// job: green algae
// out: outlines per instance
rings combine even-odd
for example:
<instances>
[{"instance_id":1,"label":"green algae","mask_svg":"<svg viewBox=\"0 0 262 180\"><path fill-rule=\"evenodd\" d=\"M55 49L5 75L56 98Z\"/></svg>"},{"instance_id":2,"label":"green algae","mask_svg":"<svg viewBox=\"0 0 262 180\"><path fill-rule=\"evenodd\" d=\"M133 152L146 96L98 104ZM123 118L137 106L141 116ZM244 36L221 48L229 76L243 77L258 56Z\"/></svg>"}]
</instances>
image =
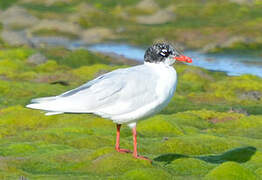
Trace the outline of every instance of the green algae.
<instances>
[{"instance_id":1,"label":"green algae","mask_svg":"<svg viewBox=\"0 0 262 180\"><path fill-rule=\"evenodd\" d=\"M257 138L261 138L261 132L260 134L261 128L261 123L262 119L261 115L257 116L252 116L244 117L238 120L234 121L229 121L225 123L221 124L219 124L212 130L210 130L217 133L221 133L231 135L236 135L240 136ZM228 128L226 131L225 128L226 127ZM222 130L223 128L224 130Z\"/></svg>"},{"instance_id":2,"label":"green algae","mask_svg":"<svg viewBox=\"0 0 262 180\"><path fill-rule=\"evenodd\" d=\"M111 71L118 68L118 66L115 66L111 67L104 64L94 64L96 65L84 66L83 66L79 68L73 70L72 73L78 77L82 80L86 80L95 78L95 77L107 72Z\"/></svg>"},{"instance_id":3,"label":"green algae","mask_svg":"<svg viewBox=\"0 0 262 180\"><path fill-rule=\"evenodd\" d=\"M192 135L190 136L183 136L175 138L170 138L166 141L163 142L155 151L161 153L172 153L188 155L198 155L216 153L222 152L229 149L239 146L239 142L235 141L229 140L226 138L209 135L200 134L197 136Z\"/></svg>"},{"instance_id":4,"label":"green algae","mask_svg":"<svg viewBox=\"0 0 262 180\"><path fill-rule=\"evenodd\" d=\"M47 12L64 13L69 13L74 12L73 4L71 4L63 2L54 3L52 6L47 5L40 1L41 2L33 3L24 3L20 4L23 5L21 6L29 10L38 11L44 13L42 12Z\"/></svg>"},{"instance_id":5,"label":"green algae","mask_svg":"<svg viewBox=\"0 0 262 180\"><path fill-rule=\"evenodd\" d=\"M229 78L213 84L212 83L210 88L214 90L214 95L217 97L223 98L227 100L232 101L240 102L241 100L243 101L240 97L239 99L239 94L242 93L252 91L260 91L260 93L262 88L261 83L261 79L255 76L249 75L243 75L239 77L227 77ZM228 84L228 82L230 79L232 83Z\"/></svg>"},{"instance_id":6,"label":"green algae","mask_svg":"<svg viewBox=\"0 0 262 180\"><path fill-rule=\"evenodd\" d=\"M115 125L110 121L93 115L77 114L68 114L52 116L45 116L41 111L27 109L23 107L33 98L49 96L53 96L76 87L89 80L109 71L119 68L126 67L110 58L85 50L70 51L60 47L33 49L25 47L10 47L0 40L0 77L0 179L65 179L204 179L262 179L262 173L262 125L262 112L261 99L262 79L256 76L246 75L235 77L230 77L221 72L211 72L195 67L179 64L175 64L179 77L176 94L167 107L158 115L138 123L138 149L139 153L153 159L152 165L146 161L133 159L132 154L120 154L115 152L114 147L116 131ZM76 19L76 23L85 28L100 26L109 28L119 36L116 40L142 45L149 44L160 36L164 38L184 44L188 47L201 48L211 41L218 44L217 40L226 39L233 35L250 37L257 41L237 42L225 48L218 48L217 51L260 50L262 45L256 39L261 36L260 26L261 18L261 4L258 0L252 5L241 5L224 1L194 1L190 0L182 1L155 1L160 8L173 7L177 18L168 23L160 25L143 25L135 23L136 15L149 15L157 12L149 10L145 12L137 10L135 6L138 1L89 0L88 4L98 12L82 14ZM78 12L77 7L84 1L55 2L51 6L42 1L29 3L18 2L31 13L41 19L60 18L67 21L68 14ZM121 148L132 148L132 132L127 126L121 126ZM27 58L37 52L42 53L48 61L40 65L34 65L27 63ZM66 33L45 29L34 33L43 36L58 35L75 38L75 34ZM17 1L0 1L0 8L5 9ZM67 82L63 84L55 83L61 81ZM242 110L238 112L235 108Z\"/></svg>"},{"instance_id":7,"label":"green algae","mask_svg":"<svg viewBox=\"0 0 262 180\"><path fill-rule=\"evenodd\" d=\"M9 1L1 1L0 4L0 9L6 9L11 6L11 5L16 3L18 0L11 0Z\"/></svg>"},{"instance_id":8,"label":"green algae","mask_svg":"<svg viewBox=\"0 0 262 180\"><path fill-rule=\"evenodd\" d=\"M90 165L90 171L93 172L100 174L111 174L115 175L121 173L122 173L128 170L131 165L134 169L136 168L140 168L151 167L152 165L147 161L136 159L133 158L132 155L120 154L116 152L113 153L107 154L106 154L92 161L92 162Z\"/></svg>"},{"instance_id":9,"label":"green algae","mask_svg":"<svg viewBox=\"0 0 262 180\"><path fill-rule=\"evenodd\" d=\"M36 71L39 72L54 72L62 69L63 67L62 65L62 67L58 65L56 61L52 60L49 60L43 64L41 64L36 67Z\"/></svg>"},{"instance_id":10,"label":"green algae","mask_svg":"<svg viewBox=\"0 0 262 180\"><path fill-rule=\"evenodd\" d=\"M258 177L262 177L262 168L260 168L256 170L255 173L256 173Z\"/></svg>"},{"instance_id":11,"label":"green algae","mask_svg":"<svg viewBox=\"0 0 262 180\"><path fill-rule=\"evenodd\" d=\"M51 36L57 37L61 37L59 36L66 37L73 40L78 38L79 37L75 34L68 32L59 31L55 29L54 30L46 29L39 29L41 30L34 31L33 34L37 36L48 37L53 37Z\"/></svg>"},{"instance_id":12,"label":"green algae","mask_svg":"<svg viewBox=\"0 0 262 180\"><path fill-rule=\"evenodd\" d=\"M8 49L2 50L0 52L0 75L5 77L9 79L23 79L32 78L32 74L30 75L25 73L32 70L32 68L28 66L26 66L26 59L34 52L32 49L20 48L22 49L16 48L12 49ZM20 76L20 73L22 73L24 74ZM19 72L19 76L18 74Z\"/></svg>"},{"instance_id":13,"label":"green algae","mask_svg":"<svg viewBox=\"0 0 262 180\"><path fill-rule=\"evenodd\" d=\"M220 111L224 112L228 111L232 108L240 109L244 109L247 113L254 114L261 114L261 100L260 96L261 92L261 78L255 76L249 75L244 75L236 77L229 77L222 73L212 73L204 71L198 68L193 68L189 70L183 66L176 64L176 68L180 76L179 77L176 94L175 95L169 104L168 107L163 110L163 113L169 114L175 112L179 112L189 110L199 110L204 109ZM194 76L184 76L187 72L195 74ZM181 81L180 78L185 79L185 81Z\"/></svg>"},{"instance_id":14,"label":"green algae","mask_svg":"<svg viewBox=\"0 0 262 180\"><path fill-rule=\"evenodd\" d=\"M206 174L212 169L216 166L214 165L197 159L191 158L179 158L175 160L170 164L167 167L173 174L183 176L187 176L192 175L201 177L202 176Z\"/></svg>"},{"instance_id":15,"label":"green algae","mask_svg":"<svg viewBox=\"0 0 262 180\"><path fill-rule=\"evenodd\" d=\"M50 124L55 122L54 117L48 117L43 114L39 115L36 111L32 113L29 109L22 108L21 106L13 106L8 108L0 110L1 114L1 128L2 130L0 134L1 137L10 136L21 133L22 132L26 130L32 130L37 128L38 127L44 128ZM37 116L32 114L37 113Z\"/></svg>"},{"instance_id":16,"label":"green algae","mask_svg":"<svg viewBox=\"0 0 262 180\"><path fill-rule=\"evenodd\" d=\"M217 167L208 173L205 177L206 180L212 179L213 180L220 179L245 180L254 180L258 179L256 175L240 165L240 164L233 162L226 162Z\"/></svg>"},{"instance_id":17,"label":"green algae","mask_svg":"<svg viewBox=\"0 0 262 180\"><path fill-rule=\"evenodd\" d=\"M11 81L6 81L0 80L0 95L1 101L0 106L7 106L20 104L24 105L33 97L37 97L50 96L55 95L62 92L64 89L64 87L60 85L55 85L40 83L33 83L20 81L15 81L15 83Z\"/></svg>"},{"instance_id":18,"label":"green algae","mask_svg":"<svg viewBox=\"0 0 262 180\"><path fill-rule=\"evenodd\" d=\"M68 67L77 68L86 65L92 65L98 63L104 63L102 64L109 63L109 62L104 59L103 59L87 50L81 49L73 51L70 51L61 49L57 49L57 51L62 51L63 54L60 54L56 55L60 52L54 52L56 50L51 50L46 52L48 57L49 57L56 60L58 64L63 65L70 66ZM55 54L53 53L57 53Z\"/></svg>"},{"instance_id":19,"label":"green algae","mask_svg":"<svg viewBox=\"0 0 262 180\"><path fill-rule=\"evenodd\" d=\"M20 48L16 48L2 49L0 51L0 59L8 59L13 61L14 60L19 60L23 61L27 59L28 57L34 53L34 50L29 48L24 48L18 47Z\"/></svg>"},{"instance_id":20,"label":"green algae","mask_svg":"<svg viewBox=\"0 0 262 180\"><path fill-rule=\"evenodd\" d=\"M129 180L138 180L136 179L143 180L151 179L154 180L159 180L172 179L172 176L167 172L161 169L151 168L138 168L140 169L135 169L127 172L122 175L119 179L124 180L124 179Z\"/></svg>"},{"instance_id":21,"label":"green algae","mask_svg":"<svg viewBox=\"0 0 262 180\"><path fill-rule=\"evenodd\" d=\"M243 164L244 166L245 167L254 172L258 174L259 177L262 177L261 174L262 176L262 174L257 172L261 172L262 155L262 153L260 151L256 151L254 155L248 160L250 161L248 161Z\"/></svg>"},{"instance_id":22,"label":"green algae","mask_svg":"<svg viewBox=\"0 0 262 180\"><path fill-rule=\"evenodd\" d=\"M23 108L32 98L49 96L53 96L78 86L85 82L102 74L118 68L127 67L117 63L113 63L112 59L84 50L71 52L62 48L31 50L27 48L1 49L0 55L1 71L0 90L0 154L1 158L0 169L0 177L8 179L16 179L22 176L31 179L161 179L218 179L222 177L230 179L261 178L262 150L261 134L262 130L262 120L261 113L262 107L258 104L261 100L251 98L243 94L254 91L261 92L261 78L248 75L236 77L228 77L224 73L210 72L199 68L176 64L179 80L176 94L166 109L159 114L138 123L138 152L154 160L152 164L146 161L133 159L132 154L121 154L114 151L116 127L111 121L89 114L67 114L51 116L46 116L40 111ZM132 132L127 126L121 126L120 148L128 148L132 150ZM31 65L26 62L27 58L38 50L49 59L41 65ZM230 110L234 106L247 110L250 115ZM51 83L60 80L66 81L67 85ZM79 58L84 61L75 62Z\"/></svg>"},{"instance_id":23,"label":"green algae","mask_svg":"<svg viewBox=\"0 0 262 180\"><path fill-rule=\"evenodd\" d=\"M113 9L112 12L106 12L97 11L91 12L80 17L78 20L79 25L84 28L87 28L101 26L103 27L108 26L113 26L114 28L118 26L119 26L120 22L122 24L127 24L128 22L124 20L124 19L117 15L116 9Z\"/></svg>"},{"instance_id":24,"label":"green algae","mask_svg":"<svg viewBox=\"0 0 262 180\"><path fill-rule=\"evenodd\" d=\"M183 131L177 125L166 120L167 118L167 116L160 116L160 115L141 122L139 125L138 130L138 132L143 134L145 136L152 136L150 137L157 136L183 135Z\"/></svg>"}]
</instances>

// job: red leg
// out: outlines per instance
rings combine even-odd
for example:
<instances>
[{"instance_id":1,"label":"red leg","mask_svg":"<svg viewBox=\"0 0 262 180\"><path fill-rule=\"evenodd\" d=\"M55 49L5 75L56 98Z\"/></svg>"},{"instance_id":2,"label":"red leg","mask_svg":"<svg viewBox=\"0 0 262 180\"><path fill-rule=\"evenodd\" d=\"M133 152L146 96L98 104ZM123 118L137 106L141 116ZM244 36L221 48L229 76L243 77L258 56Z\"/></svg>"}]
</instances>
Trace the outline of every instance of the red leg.
<instances>
[{"instance_id":1,"label":"red leg","mask_svg":"<svg viewBox=\"0 0 262 180\"><path fill-rule=\"evenodd\" d=\"M137 152L137 139L136 126L134 126L132 130L133 132L133 143L134 149L133 156L138 159L140 159L149 160L150 162L152 161L148 158L143 156L139 156Z\"/></svg>"},{"instance_id":2,"label":"red leg","mask_svg":"<svg viewBox=\"0 0 262 180\"><path fill-rule=\"evenodd\" d=\"M123 153L131 153L131 151L127 149L120 149L120 132L121 124L117 124L117 130L116 143L115 147L116 151Z\"/></svg>"}]
</instances>

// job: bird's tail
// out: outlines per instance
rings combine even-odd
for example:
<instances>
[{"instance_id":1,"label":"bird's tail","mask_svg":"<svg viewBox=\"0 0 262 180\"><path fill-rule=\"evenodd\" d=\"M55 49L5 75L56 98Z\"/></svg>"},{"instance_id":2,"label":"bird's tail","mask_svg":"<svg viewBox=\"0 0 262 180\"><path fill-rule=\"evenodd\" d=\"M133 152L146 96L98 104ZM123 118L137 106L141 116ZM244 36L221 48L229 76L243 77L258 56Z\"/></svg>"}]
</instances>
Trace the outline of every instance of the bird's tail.
<instances>
[{"instance_id":1,"label":"bird's tail","mask_svg":"<svg viewBox=\"0 0 262 180\"><path fill-rule=\"evenodd\" d=\"M48 97L36 98L31 100L31 103L38 103L50 101L58 99L57 98L57 96L50 96L52 97Z\"/></svg>"},{"instance_id":2,"label":"bird's tail","mask_svg":"<svg viewBox=\"0 0 262 180\"><path fill-rule=\"evenodd\" d=\"M31 100L31 104L26 105L27 108L34 109L42 110L46 111L45 115L50 115L61 114L65 112L54 111L50 111L46 109L49 109L47 108L47 104L45 103L53 101L57 99L57 96L52 96L54 97L46 97L33 99Z\"/></svg>"}]
</instances>

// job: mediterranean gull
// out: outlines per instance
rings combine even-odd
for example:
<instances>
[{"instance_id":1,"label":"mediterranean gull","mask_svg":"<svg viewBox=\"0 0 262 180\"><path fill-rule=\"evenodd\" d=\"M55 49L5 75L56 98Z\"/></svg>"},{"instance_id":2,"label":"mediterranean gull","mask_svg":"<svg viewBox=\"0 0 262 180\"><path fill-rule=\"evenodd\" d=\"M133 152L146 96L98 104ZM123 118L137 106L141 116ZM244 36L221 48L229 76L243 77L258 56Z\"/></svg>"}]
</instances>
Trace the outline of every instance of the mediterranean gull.
<instances>
[{"instance_id":1,"label":"mediterranean gull","mask_svg":"<svg viewBox=\"0 0 262 180\"><path fill-rule=\"evenodd\" d=\"M192 59L183 55L177 50L169 44L165 43L157 43L147 49L144 56L144 64L122 69L118 69L100 76L84 84L77 88L56 96L33 99L26 107L46 111L46 115L50 115L66 113L92 113L111 120L116 123L117 129L117 133L115 149L119 152L126 153L132 152L129 150L120 148L120 128L122 124L127 124L132 129L133 135L133 146L134 144L133 154L134 158L149 159L138 155L137 150L136 124L138 120L144 119L157 113L165 107L171 99L175 91L177 82L177 76L176 71L173 67L174 61L179 61L191 63Z\"/></svg>"}]
</instances>

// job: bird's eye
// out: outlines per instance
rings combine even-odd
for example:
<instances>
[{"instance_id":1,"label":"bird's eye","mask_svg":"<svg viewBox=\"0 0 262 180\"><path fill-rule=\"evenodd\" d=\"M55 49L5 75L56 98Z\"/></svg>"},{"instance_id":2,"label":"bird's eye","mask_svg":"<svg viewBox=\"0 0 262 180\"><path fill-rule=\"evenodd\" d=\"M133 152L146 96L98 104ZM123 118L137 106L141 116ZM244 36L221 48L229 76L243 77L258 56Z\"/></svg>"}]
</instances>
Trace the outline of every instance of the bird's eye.
<instances>
[{"instance_id":1,"label":"bird's eye","mask_svg":"<svg viewBox=\"0 0 262 180\"><path fill-rule=\"evenodd\" d=\"M168 57L170 54L170 52L166 49L162 49L160 53L160 55L164 57Z\"/></svg>"}]
</instances>

